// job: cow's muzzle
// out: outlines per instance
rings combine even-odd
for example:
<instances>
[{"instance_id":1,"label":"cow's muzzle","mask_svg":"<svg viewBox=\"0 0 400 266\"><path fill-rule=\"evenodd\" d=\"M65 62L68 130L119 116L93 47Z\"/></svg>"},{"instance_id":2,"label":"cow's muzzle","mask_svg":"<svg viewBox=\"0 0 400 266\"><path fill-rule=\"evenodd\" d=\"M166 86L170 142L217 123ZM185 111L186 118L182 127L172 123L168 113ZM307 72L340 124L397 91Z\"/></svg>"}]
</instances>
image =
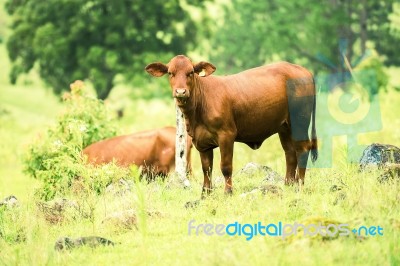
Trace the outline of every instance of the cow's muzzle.
<instances>
[{"instance_id":1,"label":"cow's muzzle","mask_svg":"<svg viewBox=\"0 0 400 266\"><path fill-rule=\"evenodd\" d=\"M178 105L182 105L186 104L187 100L189 96L189 94L187 90L185 89L175 89L174 98L176 98L178 103Z\"/></svg>"},{"instance_id":2,"label":"cow's muzzle","mask_svg":"<svg viewBox=\"0 0 400 266\"><path fill-rule=\"evenodd\" d=\"M178 98L186 98L187 96L187 90L185 89L176 89L175 92L175 97Z\"/></svg>"}]
</instances>

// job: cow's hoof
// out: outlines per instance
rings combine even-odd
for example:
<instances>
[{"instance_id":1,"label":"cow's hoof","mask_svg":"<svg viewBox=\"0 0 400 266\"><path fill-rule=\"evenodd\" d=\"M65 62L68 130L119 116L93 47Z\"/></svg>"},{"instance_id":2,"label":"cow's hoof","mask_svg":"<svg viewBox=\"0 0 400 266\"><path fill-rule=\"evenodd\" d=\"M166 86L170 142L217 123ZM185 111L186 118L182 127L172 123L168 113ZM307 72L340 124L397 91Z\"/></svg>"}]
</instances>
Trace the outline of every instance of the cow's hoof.
<instances>
[{"instance_id":1,"label":"cow's hoof","mask_svg":"<svg viewBox=\"0 0 400 266\"><path fill-rule=\"evenodd\" d=\"M185 207L186 209L193 208L197 207L199 205L200 201L201 200L194 200L196 201L192 201L186 202Z\"/></svg>"},{"instance_id":2,"label":"cow's hoof","mask_svg":"<svg viewBox=\"0 0 400 266\"><path fill-rule=\"evenodd\" d=\"M232 196L233 194L233 190L231 189L226 189L225 191L225 195Z\"/></svg>"},{"instance_id":3,"label":"cow's hoof","mask_svg":"<svg viewBox=\"0 0 400 266\"><path fill-rule=\"evenodd\" d=\"M284 186L294 186L296 184L295 180L290 179L286 179L284 184L286 185Z\"/></svg>"}]
</instances>

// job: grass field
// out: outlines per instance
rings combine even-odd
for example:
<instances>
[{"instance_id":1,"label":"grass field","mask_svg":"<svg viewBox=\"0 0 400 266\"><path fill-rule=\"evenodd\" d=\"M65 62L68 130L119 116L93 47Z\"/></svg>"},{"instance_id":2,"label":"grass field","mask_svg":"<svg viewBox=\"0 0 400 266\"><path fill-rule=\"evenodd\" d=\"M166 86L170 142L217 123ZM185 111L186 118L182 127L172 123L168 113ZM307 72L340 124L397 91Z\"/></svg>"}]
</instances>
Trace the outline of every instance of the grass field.
<instances>
[{"instance_id":1,"label":"grass field","mask_svg":"<svg viewBox=\"0 0 400 266\"><path fill-rule=\"evenodd\" d=\"M243 197L239 196L262 184L262 174L248 175L238 172L248 161L267 165L283 176L285 169L284 155L277 136L269 138L258 151L253 151L241 144L236 144L234 158L234 195L229 197L223 195L223 184L216 182L214 193L194 209L183 208L186 202L200 198L202 178L197 151L193 156L194 175L191 189L183 190L176 180L146 184L142 182L135 185L131 192L121 196L87 194L83 195L71 193L68 197L89 208L92 214L89 219L82 216L54 225L47 222L35 203L34 189L41 183L22 172L21 157L30 141L52 124L63 107L60 101L47 90L34 78L23 80L16 86L9 85L6 71L2 71L0 78L0 199L13 194L20 200L20 208L0 211L0 265L227 265L400 265L400 182L378 183L379 172L359 173L356 165L347 163L346 138L341 136L333 137L333 166L326 168L312 168L307 173L304 187L300 190L295 187L286 187L279 183L280 193L256 193ZM286 223L303 222L307 224L331 221L348 224L350 229L362 226L379 226L383 228L384 236L339 236L329 240L319 237L288 237L256 236L248 242L245 236L226 236L188 235L188 222L195 219L194 224L207 223L217 224L242 223ZM172 101L155 100L147 102L125 100L126 116L117 123L122 134L167 125L174 125L174 106ZM376 142L400 145L400 93L392 90L380 95L382 130L358 135L358 142L365 145ZM61 236L79 237L92 235L101 236L117 243L114 247L82 248L61 252L53 250L55 241ZM138 214L138 227L127 230L101 222L109 213L133 208ZM111 94L110 105L117 105L128 92L122 87ZM214 166L214 181L220 176L219 155L216 150ZM8 67L4 46L0 45L1 70ZM317 128L322 135L330 130L323 122L323 117L317 117L323 126ZM146 216L147 210L158 211L158 215ZM393 77L400 76L398 70L391 70Z\"/></svg>"}]
</instances>

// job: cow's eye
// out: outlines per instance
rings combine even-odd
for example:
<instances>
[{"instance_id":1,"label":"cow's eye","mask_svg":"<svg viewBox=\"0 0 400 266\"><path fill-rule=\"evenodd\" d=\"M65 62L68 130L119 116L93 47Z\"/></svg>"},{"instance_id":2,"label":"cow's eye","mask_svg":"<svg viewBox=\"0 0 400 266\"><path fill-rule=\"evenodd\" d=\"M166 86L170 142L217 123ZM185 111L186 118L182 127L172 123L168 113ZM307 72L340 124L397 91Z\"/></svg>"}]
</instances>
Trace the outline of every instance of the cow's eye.
<instances>
[{"instance_id":1,"label":"cow's eye","mask_svg":"<svg viewBox=\"0 0 400 266\"><path fill-rule=\"evenodd\" d=\"M168 72L168 74L171 78L172 77L175 75L171 72Z\"/></svg>"},{"instance_id":2,"label":"cow's eye","mask_svg":"<svg viewBox=\"0 0 400 266\"><path fill-rule=\"evenodd\" d=\"M192 77L194 73L194 71L192 71L187 74L188 77Z\"/></svg>"}]
</instances>

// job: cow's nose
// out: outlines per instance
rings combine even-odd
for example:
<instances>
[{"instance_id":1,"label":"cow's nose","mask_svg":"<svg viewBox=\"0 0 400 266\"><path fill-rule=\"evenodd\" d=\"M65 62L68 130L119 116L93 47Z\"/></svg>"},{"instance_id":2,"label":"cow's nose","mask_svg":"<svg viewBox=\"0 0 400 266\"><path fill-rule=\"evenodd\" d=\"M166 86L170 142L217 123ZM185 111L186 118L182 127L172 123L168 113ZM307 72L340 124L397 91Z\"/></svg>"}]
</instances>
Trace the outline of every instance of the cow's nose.
<instances>
[{"instance_id":1,"label":"cow's nose","mask_svg":"<svg viewBox=\"0 0 400 266\"><path fill-rule=\"evenodd\" d=\"M186 91L186 89L178 89L174 90L176 91L176 93L177 96L181 96L185 95Z\"/></svg>"}]
</instances>

